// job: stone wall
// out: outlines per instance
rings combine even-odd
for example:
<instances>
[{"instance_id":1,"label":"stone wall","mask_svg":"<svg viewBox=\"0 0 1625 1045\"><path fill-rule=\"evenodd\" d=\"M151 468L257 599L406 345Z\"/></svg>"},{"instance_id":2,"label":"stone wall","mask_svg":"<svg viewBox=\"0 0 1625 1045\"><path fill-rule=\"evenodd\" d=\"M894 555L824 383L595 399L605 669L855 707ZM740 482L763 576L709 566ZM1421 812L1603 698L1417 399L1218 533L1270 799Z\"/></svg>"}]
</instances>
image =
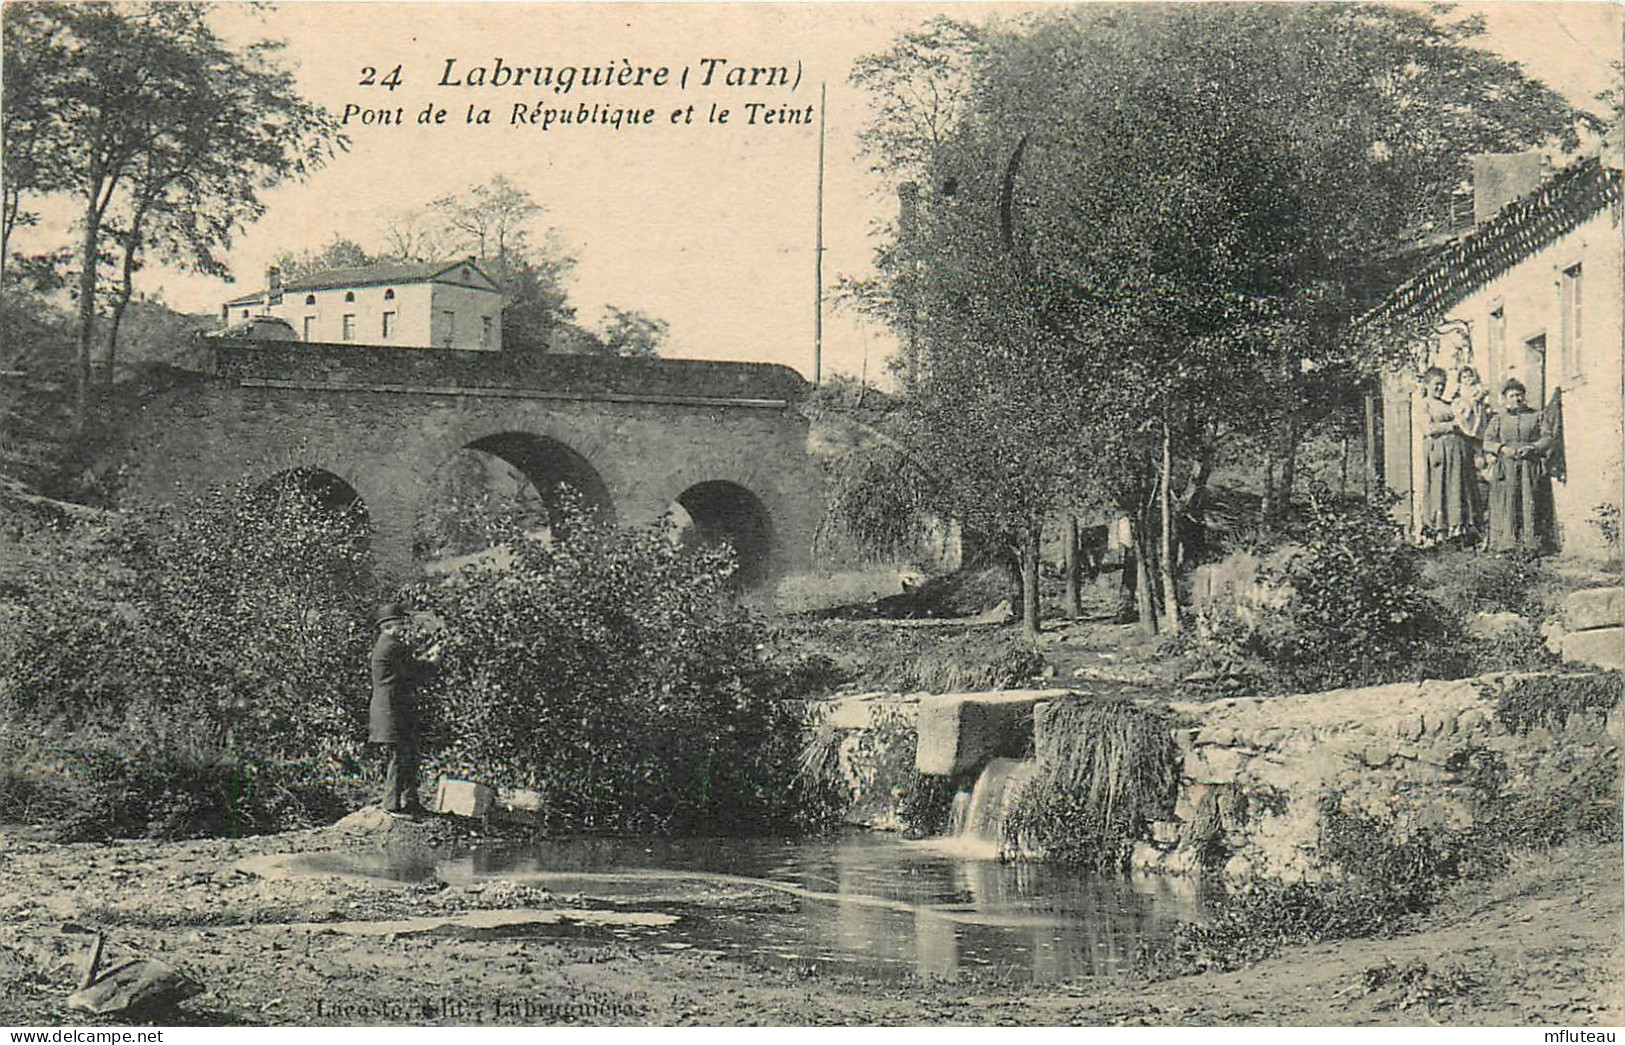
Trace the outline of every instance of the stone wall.
<instances>
[{"instance_id":1,"label":"stone wall","mask_svg":"<svg viewBox=\"0 0 1625 1045\"><path fill-rule=\"evenodd\" d=\"M1576 591L1565 597L1558 642L1561 653L1565 661L1616 670L1625 669L1625 587L1610 587Z\"/></svg>"},{"instance_id":2,"label":"stone wall","mask_svg":"<svg viewBox=\"0 0 1625 1045\"><path fill-rule=\"evenodd\" d=\"M1461 680L1405 683L1272 698L1233 698L1204 703L1145 700L1146 707L1166 707L1178 724L1173 737L1185 755L1175 819L1152 825L1152 836L1134 848L1136 870L1169 873L1199 873L1206 854L1222 854L1217 870L1236 878L1306 879L1320 874L1315 857L1325 799L1336 797L1342 807L1394 823L1399 831L1432 827L1463 829L1473 826L1475 752L1498 755L1508 768L1507 791L1548 795L1579 771L1618 764L1625 741L1619 673L1508 673ZM1049 712L1062 700L1093 698L1074 689L945 695L875 693L817 703L811 723L835 734L844 778L855 799L850 821L880 828L898 827L896 800L916 744L901 732L916 722L918 767L970 781L988 760L1032 748L1041 761L1056 744ZM1527 728L1510 728L1498 710L1504 696L1555 685L1582 687L1592 708ZM1035 736L1023 745L1009 735L1014 723L1029 723Z\"/></svg>"},{"instance_id":3,"label":"stone wall","mask_svg":"<svg viewBox=\"0 0 1625 1045\"><path fill-rule=\"evenodd\" d=\"M1620 759L1622 728L1618 674L1563 676L1612 698L1611 711L1591 710L1570 714L1565 720L1514 733L1496 714L1502 693L1551 674L1512 674L1471 679L1398 684L1267 699L1235 699L1176 706L1175 712L1192 724L1175 731L1186 757L1175 820L1155 826L1153 839L1135 848L1135 865L1142 870L1196 871L1205 852L1227 854L1222 871L1236 878L1313 879L1323 799L1338 797L1343 808L1392 821L1398 830L1429 827L1470 828L1473 822L1472 753L1480 749L1500 755L1509 770L1508 791L1539 792L1552 786L1552 777L1596 761Z\"/></svg>"}]
</instances>

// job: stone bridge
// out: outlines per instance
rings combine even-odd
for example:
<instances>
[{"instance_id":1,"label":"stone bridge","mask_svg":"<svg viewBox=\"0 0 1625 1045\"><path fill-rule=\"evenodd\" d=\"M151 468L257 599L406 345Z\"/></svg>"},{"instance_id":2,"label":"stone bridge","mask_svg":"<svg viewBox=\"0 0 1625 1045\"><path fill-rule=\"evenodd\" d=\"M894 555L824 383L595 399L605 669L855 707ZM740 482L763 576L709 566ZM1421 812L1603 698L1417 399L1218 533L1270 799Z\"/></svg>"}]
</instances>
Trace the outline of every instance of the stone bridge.
<instances>
[{"instance_id":1,"label":"stone bridge","mask_svg":"<svg viewBox=\"0 0 1625 1045\"><path fill-rule=\"evenodd\" d=\"M808 565L814 532L823 509L821 470L807 452L807 423L795 408L809 387L791 368L766 364L651 359L640 360L215 339L205 369L147 400L131 422L126 490L138 497L167 502L248 476L268 480L289 473L315 478L337 502L360 501L371 523L373 552L382 574L400 579L414 573L413 532L437 471L462 450L481 450L513 465L545 496L562 482L621 524L652 523L681 505L701 537L730 539L739 553L742 577L753 586Z\"/></svg>"}]
</instances>

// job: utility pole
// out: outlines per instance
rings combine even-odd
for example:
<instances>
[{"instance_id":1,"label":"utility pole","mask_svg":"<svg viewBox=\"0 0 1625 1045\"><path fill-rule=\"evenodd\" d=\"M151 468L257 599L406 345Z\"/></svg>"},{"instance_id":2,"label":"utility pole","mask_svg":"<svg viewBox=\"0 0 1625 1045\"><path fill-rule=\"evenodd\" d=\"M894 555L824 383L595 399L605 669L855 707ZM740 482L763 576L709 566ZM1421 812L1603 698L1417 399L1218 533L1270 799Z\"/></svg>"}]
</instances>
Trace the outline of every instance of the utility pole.
<instances>
[{"instance_id":1,"label":"utility pole","mask_svg":"<svg viewBox=\"0 0 1625 1045\"><path fill-rule=\"evenodd\" d=\"M820 83L818 176L816 214L815 265L815 296L813 382L815 386L821 384L822 322L822 283L823 221L825 156L825 118L826 84Z\"/></svg>"}]
</instances>

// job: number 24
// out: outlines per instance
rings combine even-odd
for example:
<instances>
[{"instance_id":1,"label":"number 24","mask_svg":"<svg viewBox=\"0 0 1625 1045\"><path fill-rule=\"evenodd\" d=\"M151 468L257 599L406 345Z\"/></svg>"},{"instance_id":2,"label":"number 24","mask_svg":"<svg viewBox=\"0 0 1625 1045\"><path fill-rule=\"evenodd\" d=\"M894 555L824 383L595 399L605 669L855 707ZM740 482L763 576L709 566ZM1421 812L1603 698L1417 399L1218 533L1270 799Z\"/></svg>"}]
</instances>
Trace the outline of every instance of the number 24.
<instances>
[{"instance_id":1,"label":"number 24","mask_svg":"<svg viewBox=\"0 0 1625 1045\"><path fill-rule=\"evenodd\" d=\"M380 80L377 76L377 68L368 66L362 68L362 76L359 82L360 86L383 86L392 91L401 83L402 65L397 65Z\"/></svg>"}]
</instances>

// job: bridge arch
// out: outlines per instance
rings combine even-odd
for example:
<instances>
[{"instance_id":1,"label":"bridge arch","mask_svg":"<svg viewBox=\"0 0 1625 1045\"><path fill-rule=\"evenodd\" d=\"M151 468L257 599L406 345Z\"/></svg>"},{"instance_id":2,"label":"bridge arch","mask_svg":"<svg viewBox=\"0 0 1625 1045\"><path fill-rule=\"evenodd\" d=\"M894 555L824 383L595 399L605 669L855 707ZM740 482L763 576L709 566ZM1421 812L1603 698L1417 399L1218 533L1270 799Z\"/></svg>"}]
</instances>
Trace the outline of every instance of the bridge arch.
<instances>
[{"instance_id":1,"label":"bridge arch","mask_svg":"<svg viewBox=\"0 0 1625 1045\"><path fill-rule=\"evenodd\" d=\"M542 529L556 524L564 497L573 497L580 507L613 524L617 510L606 480L585 456L566 443L553 437L515 429L470 438L451 452L431 474L414 523L414 556L422 561L477 550L483 532L476 502L513 515L527 528Z\"/></svg>"},{"instance_id":2,"label":"bridge arch","mask_svg":"<svg viewBox=\"0 0 1625 1045\"><path fill-rule=\"evenodd\" d=\"M366 502L351 483L335 472L319 467L296 465L275 472L246 491L246 508L275 519L297 518L312 510L338 526L344 540L351 543L357 565L366 560L376 531ZM324 540L335 535L330 532L324 535ZM342 556L331 561L335 563L342 561Z\"/></svg>"},{"instance_id":3,"label":"bridge arch","mask_svg":"<svg viewBox=\"0 0 1625 1045\"><path fill-rule=\"evenodd\" d=\"M291 496L306 498L319 510L335 514L354 514L370 533L371 527L370 513L365 502L355 488L343 477L328 469L306 465L298 465L277 471L252 488L249 497L267 504Z\"/></svg>"},{"instance_id":4,"label":"bridge arch","mask_svg":"<svg viewBox=\"0 0 1625 1045\"><path fill-rule=\"evenodd\" d=\"M669 513L681 542L697 544L728 543L733 549L738 562L733 585L746 590L760 587L773 577L776 548L771 517L764 501L746 486L728 480L707 480L690 486L678 495Z\"/></svg>"}]
</instances>

